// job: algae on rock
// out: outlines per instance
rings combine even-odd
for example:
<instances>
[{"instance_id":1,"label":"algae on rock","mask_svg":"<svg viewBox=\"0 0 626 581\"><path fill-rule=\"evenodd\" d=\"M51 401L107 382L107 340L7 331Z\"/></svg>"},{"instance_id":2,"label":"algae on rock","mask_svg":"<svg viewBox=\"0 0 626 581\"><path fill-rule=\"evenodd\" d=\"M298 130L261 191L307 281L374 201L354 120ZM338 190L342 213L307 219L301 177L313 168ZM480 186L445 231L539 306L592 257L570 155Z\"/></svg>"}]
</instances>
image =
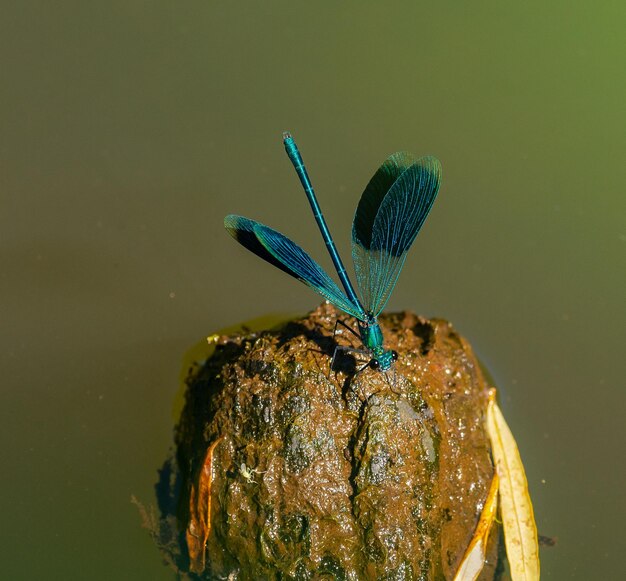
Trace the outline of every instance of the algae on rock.
<instances>
[{"instance_id":1,"label":"algae on rock","mask_svg":"<svg viewBox=\"0 0 626 581\"><path fill-rule=\"evenodd\" d=\"M494 474L484 422L489 389L469 345L445 320L425 319L408 312L380 316L387 347L397 351L400 359L387 374L367 367L348 354L340 356L334 370L328 369L336 346L359 343L351 334L332 335L338 313L331 305L323 305L307 317L289 322L275 330L219 337L214 354L189 379L186 401L177 432L177 460L182 482L178 517L181 530L186 531L190 570L204 579L342 579L451 580L471 538ZM493 580L499 534L491 534L490 562L479 579Z\"/></svg>"}]
</instances>

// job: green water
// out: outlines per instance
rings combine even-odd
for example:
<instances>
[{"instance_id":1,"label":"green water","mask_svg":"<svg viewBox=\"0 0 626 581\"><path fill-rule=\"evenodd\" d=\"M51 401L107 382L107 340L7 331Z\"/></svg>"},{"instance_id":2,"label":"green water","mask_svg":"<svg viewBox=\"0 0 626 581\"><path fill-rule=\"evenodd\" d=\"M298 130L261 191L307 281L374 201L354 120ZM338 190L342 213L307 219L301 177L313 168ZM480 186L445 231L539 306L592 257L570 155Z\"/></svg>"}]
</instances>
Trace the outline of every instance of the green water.
<instances>
[{"instance_id":1,"label":"green water","mask_svg":"<svg viewBox=\"0 0 626 581\"><path fill-rule=\"evenodd\" d=\"M472 343L500 386L503 410L517 438L526 467L540 533L558 537L558 546L541 551L544 579L621 579L625 506L624 372L626 259L626 147L624 4L616 2L436 3L279 2L242 3L139 1L49 3L27 1L6 3L0 23L0 297L2 394L0 404L2 454L0 576L4 579L172 579L139 522L130 494L150 501L160 465L170 445L180 370L185 353L212 330L273 312L304 312L318 304L316 295L244 251L226 235L221 224L225 213L245 214L282 230L331 268L306 201L281 145L281 131L290 129L298 141L340 252L349 261L349 228L358 198L369 177L388 154L399 149L438 156L444 167L441 193L408 259L389 306L449 318Z\"/></svg>"}]
</instances>

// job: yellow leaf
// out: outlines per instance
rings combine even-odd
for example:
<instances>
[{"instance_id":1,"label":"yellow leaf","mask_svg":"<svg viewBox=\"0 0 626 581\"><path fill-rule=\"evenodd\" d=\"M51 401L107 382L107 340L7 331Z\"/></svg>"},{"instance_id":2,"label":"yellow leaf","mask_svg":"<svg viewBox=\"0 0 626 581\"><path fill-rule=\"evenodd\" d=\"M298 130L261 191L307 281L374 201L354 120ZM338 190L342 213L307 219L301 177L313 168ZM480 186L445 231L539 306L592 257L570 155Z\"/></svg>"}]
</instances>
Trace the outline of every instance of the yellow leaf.
<instances>
[{"instance_id":1,"label":"yellow leaf","mask_svg":"<svg viewBox=\"0 0 626 581\"><path fill-rule=\"evenodd\" d=\"M512 581L532 581L539 580L539 558L537 532L524 469L515 440L495 400L495 389L492 389L487 410L487 428L492 446L492 452L496 469L500 482L499 487L501 511L507 556L509 561Z\"/></svg>"},{"instance_id":2,"label":"yellow leaf","mask_svg":"<svg viewBox=\"0 0 626 581\"><path fill-rule=\"evenodd\" d=\"M213 477L213 454L216 447L222 438L220 437L211 444L206 453L205 458L196 482L192 483L189 508L190 518L186 533L186 537L190 559L190 570L195 573L202 573L205 568L206 546L211 528L211 489Z\"/></svg>"},{"instance_id":3,"label":"yellow leaf","mask_svg":"<svg viewBox=\"0 0 626 581\"><path fill-rule=\"evenodd\" d=\"M455 576L453 581L475 581L478 577L484 566L485 562L485 554L489 535L496 511L497 507L497 496L499 485L499 479L497 473L495 473L478 523L475 532L463 558Z\"/></svg>"}]
</instances>

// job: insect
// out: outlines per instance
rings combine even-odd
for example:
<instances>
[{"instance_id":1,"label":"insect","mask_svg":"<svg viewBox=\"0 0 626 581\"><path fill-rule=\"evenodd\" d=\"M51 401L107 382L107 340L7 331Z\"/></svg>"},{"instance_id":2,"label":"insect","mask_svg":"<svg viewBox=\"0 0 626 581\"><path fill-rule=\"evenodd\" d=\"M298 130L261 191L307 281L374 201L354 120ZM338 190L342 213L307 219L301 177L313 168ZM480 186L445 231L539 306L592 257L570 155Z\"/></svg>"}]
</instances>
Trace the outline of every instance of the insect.
<instances>
[{"instance_id":1,"label":"insect","mask_svg":"<svg viewBox=\"0 0 626 581\"><path fill-rule=\"evenodd\" d=\"M224 224L229 233L247 249L310 287L339 309L357 319L358 334L365 349L342 348L369 356L368 366L383 371L388 371L399 356L396 352L384 347L382 332L377 319L384 308L401 272L408 251L428 215L439 189L441 178L441 163L433 156L417 158L406 152L395 153L386 159L366 186L356 210L352 230L352 255L360 299L355 291L333 241L296 143L289 133L283 133L283 141L287 154L293 165L307 196L324 241L345 292L341 290L329 275L298 245L282 234L256 221L237 215L227 215Z\"/></svg>"},{"instance_id":2,"label":"insect","mask_svg":"<svg viewBox=\"0 0 626 581\"><path fill-rule=\"evenodd\" d=\"M250 483L257 483L253 478L253 474L260 474L265 473L265 471L261 471L251 468L247 467L245 463L240 464L240 472L244 479Z\"/></svg>"}]
</instances>

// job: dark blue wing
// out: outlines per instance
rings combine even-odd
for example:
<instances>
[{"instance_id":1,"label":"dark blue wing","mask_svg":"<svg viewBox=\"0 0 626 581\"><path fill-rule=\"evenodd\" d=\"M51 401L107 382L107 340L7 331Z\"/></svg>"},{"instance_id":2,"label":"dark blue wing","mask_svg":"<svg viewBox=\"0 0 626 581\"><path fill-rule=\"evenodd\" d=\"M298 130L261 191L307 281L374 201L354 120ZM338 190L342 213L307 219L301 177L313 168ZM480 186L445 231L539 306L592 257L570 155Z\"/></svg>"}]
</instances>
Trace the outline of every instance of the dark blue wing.
<instances>
[{"instance_id":1,"label":"dark blue wing","mask_svg":"<svg viewBox=\"0 0 626 581\"><path fill-rule=\"evenodd\" d=\"M258 222L237 215L228 215L224 220L225 227L234 238L249 250L273 265L304 283L310 287L340 309L357 318L362 318L360 308L352 303L339 288L326 272L300 247L284 235Z\"/></svg>"},{"instance_id":2,"label":"dark blue wing","mask_svg":"<svg viewBox=\"0 0 626 581\"><path fill-rule=\"evenodd\" d=\"M352 234L352 253L357 281L365 310L376 317L383 309L396 283L409 249L428 215L438 191L441 179L441 164L435 157L424 157L416 160L408 153L396 153L387 159L371 180L363 194L355 215Z\"/></svg>"},{"instance_id":3,"label":"dark blue wing","mask_svg":"<svg viewBox=\"0 0 626 581\"><path fill-rule=\"evenodd\" d=\"M388 157L376 172L364 190L356 210L353 222L353 240L357 239L365 248L369 248L373 231L374 222L380 206L391 187L401 175L412 165L416 162L416 158L408 152L397 152Z\"/></svg>"}]
</instances>

